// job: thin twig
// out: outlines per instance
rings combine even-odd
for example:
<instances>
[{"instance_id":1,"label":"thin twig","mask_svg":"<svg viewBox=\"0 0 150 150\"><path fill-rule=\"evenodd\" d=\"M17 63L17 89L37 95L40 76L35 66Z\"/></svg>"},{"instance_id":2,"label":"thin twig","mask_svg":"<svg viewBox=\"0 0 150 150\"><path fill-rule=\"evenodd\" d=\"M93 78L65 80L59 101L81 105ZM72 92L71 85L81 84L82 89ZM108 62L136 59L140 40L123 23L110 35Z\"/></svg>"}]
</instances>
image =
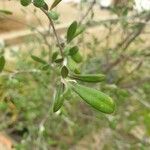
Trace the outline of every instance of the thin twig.
<instances>
[{"instance_id":1,"label":"thin twig","mask_svg":"<svg viewBox=\"0 0 150 150\"><path fill-rule=\"evenodd\" d=\"M114 49L116 50L121 49L121 51L124 52L130 45L141 33L144 29L146 25L147 24L142 23L138 24L140 25L138 29L139 30L134 31L127 36L121 43L122 44L117 45L119 46ZM110 70L121 62L122 62L123 57L124 59L124 55L125 54L121 53L115 61L109 64L105 70L106 73L110 71ZM150 14L148 14L145 20L147 23L150 19Z\"/></svg>"},{"instance_id":2,"label":"thin twig","mask_svg":"<svg viewBox=\"0 0 150 150\"><path fill-rule=\"evenodd\" d=\"M60 42L59 39L58 35L55 28L54 24L52 20L48 14L48 13L45 9L41 8L41 9L48 18L53 30L53 32L56 38L58 46L59 47L62 58L64 58L63 49L63 47L62 47Z\"/></svg>"},{"instance_id":3,"label":"thin twig","mask_svg":"<svg viewBox=\"0 0 150 150\"><path fill-rule=\"evenodd\" d=\"M94 4L95 6L96 0L93 0L90 5L86 12L82 17L79 22L79 24L82 24L83 20L85 19L93 8Z\"/></svg>"}]
</instances>

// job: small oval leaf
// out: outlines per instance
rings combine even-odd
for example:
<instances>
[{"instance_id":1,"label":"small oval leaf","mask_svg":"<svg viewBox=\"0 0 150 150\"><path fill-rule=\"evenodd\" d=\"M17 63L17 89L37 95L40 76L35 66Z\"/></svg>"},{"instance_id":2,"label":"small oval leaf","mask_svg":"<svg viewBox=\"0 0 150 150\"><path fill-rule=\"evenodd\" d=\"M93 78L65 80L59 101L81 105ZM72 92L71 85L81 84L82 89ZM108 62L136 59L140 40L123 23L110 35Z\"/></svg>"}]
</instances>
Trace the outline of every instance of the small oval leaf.
<instances>
[{"instance_id":1,"label":"small oval leaf","mask_svg":"<svg viewBox=\"0 0 150 150\"><path fill-rule=\"evenodd\" d=\"M76 32L77 28L77 22L75 20L69 27L67 31L67 41L68 43L72 41Z\"/></svg>"},{"instance_id":2,"label":"small oval leaf","mask_svg":"<svg viewBox=\"0 0 150 150\"><path fill-rule=\"evenodd\" d=\"M67 66L70 70L74 72L76 70L78 70L77 65L77 64L70 56L68 57L67 58Z\"/></svg>"},{"instance_id":3,"label":"small oval leaf","mask_svg":"<svg viewBox=\"0 0 150 150\"><path fill-rule=\"evenodd\" d=\"M67 77L69 72L67 67L65 66L63 66L61 70L61 74L63 78L66 78Z\"/></svg>"},{"instance_id":4,"label":"small oval leaf","mask_svg":"<svg viewBox=\"0 0 150 150\"><path fill-rule=\"evenodd\" d=\"M48 11L49 7L48 6L46 2L42 8Z\"/></svg>"},{"instance_id":5,"label":"small oval leaf","mask_svg":"<svg viewBox=\"0 0 150 150\"><path fill-rule=\"evenodd\" d=\"M56 60L59 53L57 51L53 53L52 56L52 62L54 62Z\"/></svg>"},{"instance_id":6,"label":"small oval leaf","mask_svg":"<svg viewBox=\"0 0 150 150\"><path fill-rule=\"evenodd\" d=\"M59 63L63 62L63 58L59 58L54 61L55 63Z\"/></svg>"},{"instance_id":7,"label":"small oval leaf","mask_svg":"<svg viewBox=\"0 0 150 150\"><path fill-rule=\"evenodd\" d=\"M32 1L30 0L20 0L21 5L26 7L26 6L30 5Z\"/></svg>"}]
</instances>

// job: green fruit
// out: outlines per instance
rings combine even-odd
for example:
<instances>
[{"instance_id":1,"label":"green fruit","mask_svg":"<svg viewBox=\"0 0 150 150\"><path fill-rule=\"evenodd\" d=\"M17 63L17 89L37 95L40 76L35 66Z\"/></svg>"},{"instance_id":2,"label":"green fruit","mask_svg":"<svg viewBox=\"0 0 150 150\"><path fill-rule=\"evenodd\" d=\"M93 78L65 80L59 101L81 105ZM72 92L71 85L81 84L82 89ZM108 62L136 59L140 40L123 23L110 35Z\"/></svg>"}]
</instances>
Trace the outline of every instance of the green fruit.
<instances>
[{"instance_id":1,"label":"green fruit","mask_svg":"<svg viewBox=\"0 0 150 150\"><path fill-rule=\"evenodd\" d=\"M82 81L87 82L100 82L105 80L105 75L101 74L87 74L83 75L79 74L74 74L69 76L71 77L71 78Z\"/></svg>"},{"instance_id":2,"label":"green fruit","mask_svg":"<svg viewBox=\"0 0 150 150\"><path fill-rule=\"evenodd\" d=\"M44 0L33 0L33 2L34 6L39 7L39 8L44 7L45 3Z\"/></svg>"},{"instance_id":3,"label":"green fruit","mask_svg":"<svg viewBox=\"0 0 150 150\"><path fill-rule=\"evenodd\" d=\"M113 100L107 95L97 90L87 87L80 85L76 83L75 84L71 84L71 87L74 92L75 92L85 101L91 106L97 110L102 112L105 113L109 114L114 112L115 108L115 104Z\"/></svg>"},{"instance_id":4,"label":"green fruit","mask_svg":"<svg viewBox=\"0 0 150 150\"><path fill-rule=\"evenodd\" d=\"M27 5L31 4L31 0L20 0L21 5L25 6L29 6Z\"/></svg>"}]
</instances>

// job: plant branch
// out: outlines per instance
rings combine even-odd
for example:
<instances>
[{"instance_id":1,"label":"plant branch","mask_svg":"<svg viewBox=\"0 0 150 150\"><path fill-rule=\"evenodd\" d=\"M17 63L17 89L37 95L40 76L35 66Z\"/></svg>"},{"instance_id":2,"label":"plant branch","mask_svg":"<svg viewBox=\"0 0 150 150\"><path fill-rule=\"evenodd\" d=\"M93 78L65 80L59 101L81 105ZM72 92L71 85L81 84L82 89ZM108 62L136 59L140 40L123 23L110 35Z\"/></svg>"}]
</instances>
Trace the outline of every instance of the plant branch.
<instances>
[{"instance_id":1,"label":"plant branch","mask_svg":"<svg viewBox=\"0 0 150 150\"><path fill-rule=\"evenodd\" d=\"M57 41L58 47L59 47L62 58L64 58L63 49L63 47L62 47L60 42L59 39L58 35L55 28L54 24L52 20L48 14L48 13L45 9L41 8L42 12L44 12L44 13L48 18L53 30L53 32Z\"/></svg>"},{"instance_id":2,"label":"plant branch","mask_svg":"<svg viewBox=\"0 0 150 150\"><path fill-rule=\"evenodd\" d=\"M95 6L96 0L93 0L90 5L86 12L82 17L79 22L79 24L82 24L83 20L85 19L93 8L94 4Z\"/></svg>"},{"instance_id":3,"label":"plant branch","mask_svg":"<svg viewBox=\"0 0 150 150\"><path fill-rule=\"evenodd\" d=\"M116 50L121 49L122 52L124 52L130 45L141 33L144 29L146 25L145 23L139 23L138 26L139 24L139 28L135 31L134 31L127 36L116 48L113 48ZM125 54L121 53L116 60L108 65L105 71L106 73L110 71L110 70L121 62L122 62L123 57L124 59L124 55ZM150 19L150 15L149 13L146 17L145 21L148 22Z\"/></svg>"}]
</instances>

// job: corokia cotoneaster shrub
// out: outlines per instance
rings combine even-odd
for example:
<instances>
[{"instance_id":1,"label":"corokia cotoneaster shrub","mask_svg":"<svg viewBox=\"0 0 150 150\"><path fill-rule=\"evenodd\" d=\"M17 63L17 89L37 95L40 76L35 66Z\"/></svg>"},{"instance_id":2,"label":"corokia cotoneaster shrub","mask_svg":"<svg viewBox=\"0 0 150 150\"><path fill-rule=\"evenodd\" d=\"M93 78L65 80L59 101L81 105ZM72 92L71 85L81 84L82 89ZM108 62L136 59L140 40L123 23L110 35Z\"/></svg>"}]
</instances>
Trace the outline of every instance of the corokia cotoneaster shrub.
<instances>
[{"instance_id":1,"label":"corokia cotoneaster shrub","mask_svg":"<svg viewBox=\"0 0 150 150\"><path fill-rule=\"evenodd\" d=\"M54 21L58 19L59 17L58 13L53 9L62 1L60 0L55 0L49 8L49 5L43 0L20 0L20 1L23 6L27 6L32 4L36 7L40 9L48 18L54 34L56 41L56 45L58 46L58 50L52 52L51 60L46 61L34 55L31 55L31 58L35 61L43 65L42 69L47 70L45 69L50 69L56 71L56 76L58 76L58 81L54 98L53 111L55 112L59 110L62 106L64 102L65 98L65 96L70 90L74 92L79 95L82 99L92 107L101 112L109 114L114 112L115 108L115 104L112 98L105 94L100 91L81 85L79 85L83 82L95 83L103 81L105 79L105 75L101 74L81 74L80 71L80 64L82 63L83 59L81 54L80 49L77 45L74 44L74 39L83 32L84 32L85 28L85 27L76 21L73 21L68 28L67 31L65 38L63 43L61 42L58 34L55 28ZM3 68L5 63L4 57L2 55L0 58L0 72ZM77 82L81 82L80 84Z\"/></svg>"}]
</instances>

